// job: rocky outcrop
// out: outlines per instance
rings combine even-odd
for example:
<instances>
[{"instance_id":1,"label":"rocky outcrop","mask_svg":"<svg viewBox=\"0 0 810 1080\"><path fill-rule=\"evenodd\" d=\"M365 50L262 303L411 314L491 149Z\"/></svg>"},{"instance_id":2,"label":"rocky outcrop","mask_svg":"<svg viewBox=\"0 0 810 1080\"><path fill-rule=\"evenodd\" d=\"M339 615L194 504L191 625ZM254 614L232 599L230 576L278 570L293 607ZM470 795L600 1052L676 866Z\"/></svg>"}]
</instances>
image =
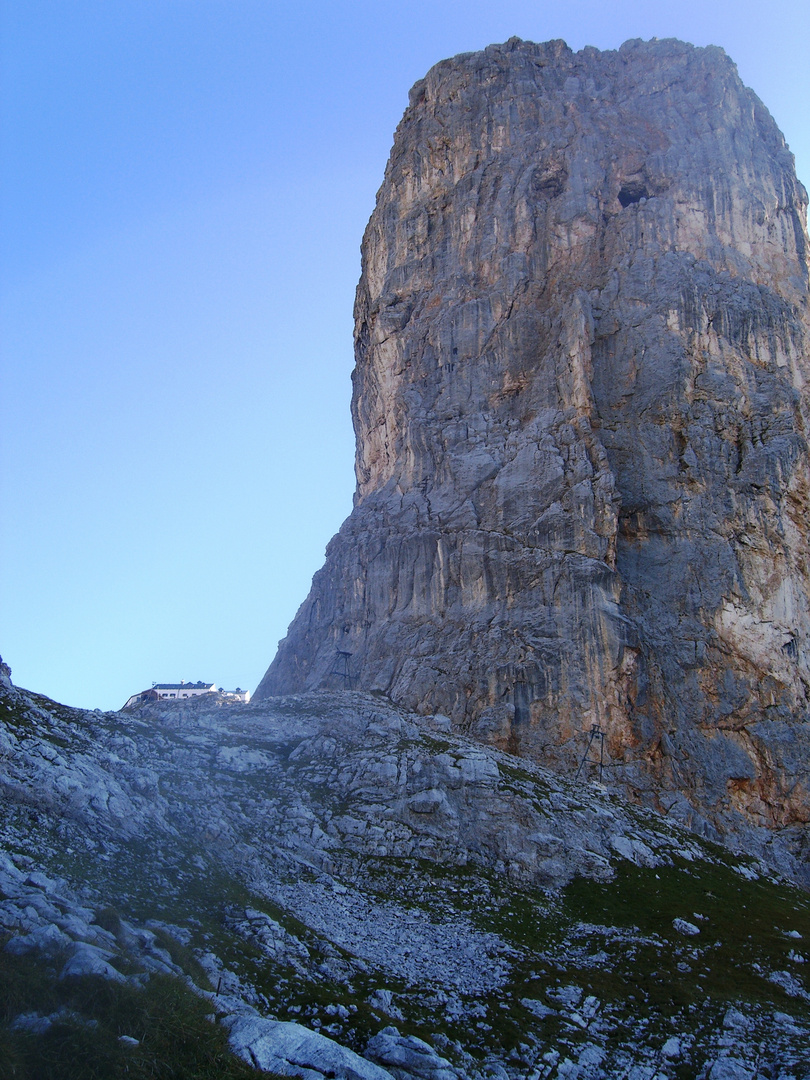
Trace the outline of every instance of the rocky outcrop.
<instances>
[{"instance_id":1,"label":"rocky outcrop","mask_svg":"<svg viewBox=\"0 0 810 1080\"><path fill-rule=\"evenodd\" d=\"M774 829L798 852L810 813L808 506L809 326L806 197L776 124L722 51L669 41L629 42L616 52L570 51L561 41L539 45L515 40L438 64L413 89L363 243L363 271L357 294L353 414L357 438L355 509L340 531L256 696L348 684L383 692L418 712L442 712L477 738L568 771L576 767L592 724L600 724L609 778L646 803L725 829L751 825Z\"/></svg>"}]
</instances>

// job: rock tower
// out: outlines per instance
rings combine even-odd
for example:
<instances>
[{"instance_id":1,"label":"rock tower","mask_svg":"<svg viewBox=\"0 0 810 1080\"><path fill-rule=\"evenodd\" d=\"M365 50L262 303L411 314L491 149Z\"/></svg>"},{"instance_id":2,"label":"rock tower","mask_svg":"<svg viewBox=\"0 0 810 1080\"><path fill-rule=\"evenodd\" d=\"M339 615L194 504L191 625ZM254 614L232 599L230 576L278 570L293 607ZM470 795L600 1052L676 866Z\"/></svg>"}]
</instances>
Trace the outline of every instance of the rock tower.
<instances>
[{"instance_id":1,"label":"rock tower","mask_svg":"<svg viewBox=\"0 0 810 1080\"><path fill-rule=\"evenodd\" d=\"M639 799L717 828L780 827L796 850L810 815L810 582L808 433L810 362L806 196L777 125L722 51L670 41L629 41L616 52L514 40L437 64L412 90L362 246L362 275L357 292L352 410L357 440L355 503L255 696L348 685L381 692L417 711L442 713L484 741L573 772L594 723L603 731L606 775Z\"/></svg>"}]
</instances>

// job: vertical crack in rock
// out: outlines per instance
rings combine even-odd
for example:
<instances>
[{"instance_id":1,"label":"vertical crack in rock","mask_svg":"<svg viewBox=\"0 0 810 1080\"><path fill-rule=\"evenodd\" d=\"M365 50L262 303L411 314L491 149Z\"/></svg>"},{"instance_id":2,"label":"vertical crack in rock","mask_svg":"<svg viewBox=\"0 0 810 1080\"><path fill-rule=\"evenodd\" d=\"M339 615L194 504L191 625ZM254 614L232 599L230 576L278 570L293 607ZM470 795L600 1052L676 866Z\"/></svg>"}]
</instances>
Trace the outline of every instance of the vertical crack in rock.
<instances>
[{"instance_id":1,"label":"vertical crack in rock","mask_svg":"<svg viewBox=\"0 0 810 1080\"><path fill-rule=\"evenodd\" d=\"M808 595L808 271L805 225L807 200L780 132L722 50L666 41L628 42L615 53L514 40L437 64L412 90L362 245L352 406L357 441L355 502L256 696L354 683L422 712L441 712L480 739L567 771L576 768L591 723L603 725L609 777L634 797L718 830L773 827L798 851L810 813L807 789L810 602ZM336 668L337 650L352 655Z\"/></svg>"}]
</instances>

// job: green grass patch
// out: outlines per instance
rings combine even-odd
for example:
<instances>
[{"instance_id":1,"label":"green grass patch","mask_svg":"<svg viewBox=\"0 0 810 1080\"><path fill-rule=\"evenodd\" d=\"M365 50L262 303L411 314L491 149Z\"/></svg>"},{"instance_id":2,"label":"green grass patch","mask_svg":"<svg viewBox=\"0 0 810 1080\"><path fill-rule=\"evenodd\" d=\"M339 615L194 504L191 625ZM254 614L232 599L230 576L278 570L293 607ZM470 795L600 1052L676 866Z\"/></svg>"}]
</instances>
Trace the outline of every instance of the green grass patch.
<instances>
[{"instance_id":1,"label":"green grass patch","mask_svg":"<svg viewBox=\"0 0 810 1080\"><path fill-rule=\"evenodd\" d=\"M786 935L790 931L798 932L806 942L810 935L810 900L796 888L766 880L746 881L725 865L686 862L649 869L622 862L610 883L577 878L565 888L561 900L569 917L585 923L638 930L639 934L658 943L631 945L606 938L603 947L612 955L609 970L591 979L603 983L603 993L611 986L613 997L641 993L650 1006L670 1010L696 1004L708 998L772 1005L791 1013L807 1008L766 979L773 970L791 970L798 978L803 970L793 965L790 954L801 942ZM682 935L672 925L677 917L699 927L699 935Z\"/></svg>"},{"instance_id":2,"label":"green grass patch","mask_svg":"<svg viewBox=\"0 0 810 1080\"><path fill-rule=\"evenodd\" d=\"M142 1080L161 1078L187 1078L197 1080L248 1080L257 1074L229 1051L225 1031L209 1019L210 1004L190 991L178 978L153 975L142 984L119 984L92 975L61 980L55 976L63 958L57 957L51 962L29 956L14 957L0 950L0 1075L5 1080L103 1080L124 1077ZM32 1014L52 1020L47 1030L35 1033L13 1023L22 1014ZM137 1040L137 1045L120 1041L120 1035Z\"/></svg>"}]
</instances>

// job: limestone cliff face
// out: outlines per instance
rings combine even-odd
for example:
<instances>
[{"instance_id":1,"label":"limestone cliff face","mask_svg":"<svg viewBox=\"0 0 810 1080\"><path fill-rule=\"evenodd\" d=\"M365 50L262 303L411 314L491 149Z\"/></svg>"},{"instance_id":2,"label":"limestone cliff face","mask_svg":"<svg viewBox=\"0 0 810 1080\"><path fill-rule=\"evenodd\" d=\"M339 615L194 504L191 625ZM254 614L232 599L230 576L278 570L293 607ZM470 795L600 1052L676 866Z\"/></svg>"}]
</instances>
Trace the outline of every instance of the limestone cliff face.
<instances>
[{"instance_id":1,"label":"limestone cliff face","mask_svg":"<svg viewBox=\"0 0 810 1080\"><path fill-rule=\"evenodd\" d=\"M806 198L779 130L723 52L670 41L628 42L617 52L571 51L560 41L539 45L516 40L440 63L413 89L363 243L363 268L356 301L356 361L352 407L357 439L355 508L338 535L256 696L343 684L344 662L358 687L381 691L419 712L441 712L483 740L567 770L576 767L592 722L604 728L608 777L648 803L742 830L749 825L787 828L796 845L810 814L810 587L808 575L810 364Z\"/></svg>"}]
</instances>

